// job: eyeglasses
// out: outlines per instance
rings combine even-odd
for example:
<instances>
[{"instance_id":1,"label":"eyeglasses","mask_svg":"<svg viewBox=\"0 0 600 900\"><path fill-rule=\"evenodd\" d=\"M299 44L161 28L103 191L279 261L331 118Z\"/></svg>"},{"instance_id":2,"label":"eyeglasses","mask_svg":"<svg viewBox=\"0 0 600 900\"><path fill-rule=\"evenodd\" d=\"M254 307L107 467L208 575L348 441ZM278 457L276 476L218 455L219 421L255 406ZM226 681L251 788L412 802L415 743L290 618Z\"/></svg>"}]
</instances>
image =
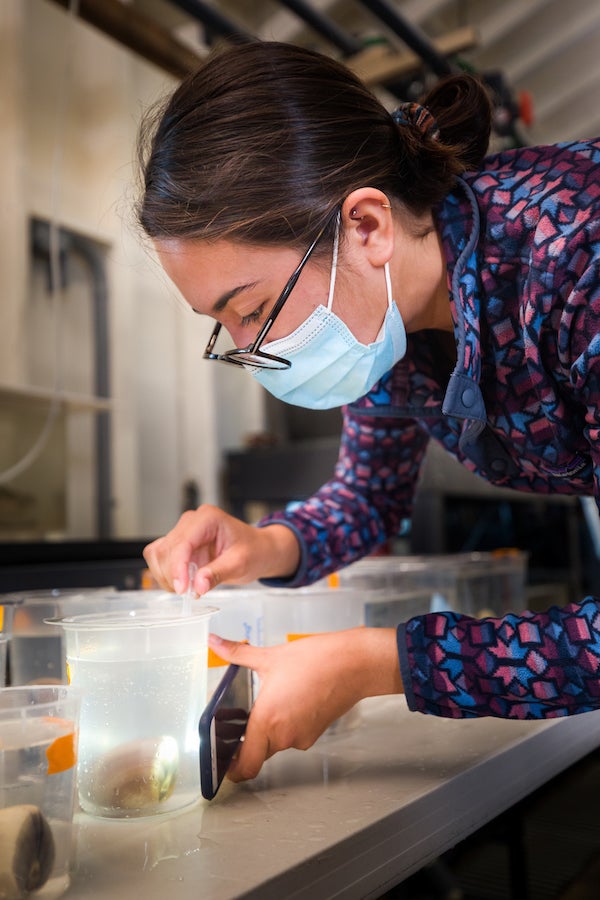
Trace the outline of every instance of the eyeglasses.
<instances>
[{"instance_id":1,"label":"eyeglasses","mask_svg":"<svg viewBox=\"0 0 600 900\"><path fill-rule=\"evenodd\" d=\"M281 357L263 352L260 348L294 287L303 269L332 221L339 211L337 207L323 225L284 287L266 320L252 343L243 349L236 348L220 353L213 352L218 337L222 327L221 323L216 323L203 355L203 359L216 360L238 366L250 365L258 368L273 369L286 369L291 367L291 362Z\"/></svg>"}]
</instances>

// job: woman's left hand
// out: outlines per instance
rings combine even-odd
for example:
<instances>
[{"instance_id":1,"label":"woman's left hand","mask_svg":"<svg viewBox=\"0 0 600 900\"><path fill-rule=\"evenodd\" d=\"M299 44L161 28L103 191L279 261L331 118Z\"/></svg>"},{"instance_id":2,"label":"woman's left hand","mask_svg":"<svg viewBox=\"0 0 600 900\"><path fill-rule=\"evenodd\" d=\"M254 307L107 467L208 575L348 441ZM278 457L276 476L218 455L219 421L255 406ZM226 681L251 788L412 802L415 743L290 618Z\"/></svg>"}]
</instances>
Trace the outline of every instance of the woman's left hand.
<instances>
[{"instance_id":1,"label":"woman's left hand","mask_svg":"<svg viewBox=\"0 0 600 900\"><path fill-rule=\"evenodd\" d=\"M345 631L317 634L284 644L263 648L226 640L210 634L209 643L213 651L226 660L255 670L259 676L260 688L248 722L246 733L239 753L228 771L228 777L235 782L256 777L265 761L277 752L289 748L308 749L333 721L345 713L357 702L365 697L403 692L399 669L395 629L361 627Z\"/></svg>"}]
</instances>

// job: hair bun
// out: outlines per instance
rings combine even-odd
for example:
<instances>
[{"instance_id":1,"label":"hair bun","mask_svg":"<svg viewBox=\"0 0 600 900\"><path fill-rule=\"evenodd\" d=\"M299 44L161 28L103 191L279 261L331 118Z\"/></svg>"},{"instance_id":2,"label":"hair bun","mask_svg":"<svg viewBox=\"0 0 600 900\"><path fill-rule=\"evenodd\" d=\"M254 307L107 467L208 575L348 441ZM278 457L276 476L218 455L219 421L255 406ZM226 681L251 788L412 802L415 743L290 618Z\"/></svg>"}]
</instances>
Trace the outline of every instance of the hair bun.
<instances>
[{"instance_id":1,"label":"hair bun","mask_svg":"<svg viewBox=\"0 0 600 900\"><path fill-rule=\"evenodd\" d=\"M398 106L398 108L392 112L392 117L395 123L399 125L409 125L413 126L423 134L434 140L439 138L440 131L436 120L428 108L415 102L404 102Z\"/></svg>"}]
</instances>

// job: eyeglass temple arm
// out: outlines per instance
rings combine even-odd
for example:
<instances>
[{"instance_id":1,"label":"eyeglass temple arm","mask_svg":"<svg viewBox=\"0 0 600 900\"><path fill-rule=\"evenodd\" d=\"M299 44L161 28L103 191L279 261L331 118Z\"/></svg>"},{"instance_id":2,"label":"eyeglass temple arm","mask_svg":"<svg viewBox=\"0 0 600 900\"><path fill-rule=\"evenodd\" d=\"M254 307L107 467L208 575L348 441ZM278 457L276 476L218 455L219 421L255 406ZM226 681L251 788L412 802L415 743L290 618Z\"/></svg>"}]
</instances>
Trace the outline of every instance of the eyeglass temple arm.
<instances>
[{"instance_id":1,"label":"eyeglass temple arm","mask_svg":"<svg viewBox=\"0 0 600 900\"><path fill-rule=\"evenodd\" d=\"M259 346L264 336L270 328L295 285L304 267L324 233L328 225L330 220L328 219L324 226L319 232L301 260L286 286L257 335L253 343L248 348L249 352L254 352Z\"/></svg>"},{"instance_id":2,"label":"eyeglass temple arm","mask_svg":"<svg viewBox=\"0 0 600 900\"><path fill-rule=\"evenodd\" d=\"M208 357L212 353L222 326L220 322L215 322L213 330L207 345L204 353L204 357Z\"/></svg>"},{"instance_id":3,"label":"eyeglass temple arm","mask_svg":"<svg viewBox=\"0 0 600 900\"><path fill-rule=\"evenodd\" d=\"M294 272L285 289L280 296L268 317L259 331L254 341L246 348L246 352L254 352L273 323L296 283L306 262L308 259L321 235L320 233L303 258ZM212 353L222 326L220 322L215 322L214 328L206 348L204 356L208 356Z\"/></svg>"},{"instance_id":4,"label":"eyeglass temple arm","mask_svg":"<svg viewBox=\"0 0 600 900\"><path fill-rule=\"evenodd\" d=\"M257 348L270 328L295 285L304 267L327 228L334 214L338 214L340 209L336 208L326 222L313 241L300 262L289 281L263 325L259 331L253 343L246 348L246 352L255 352ZM204 356L207 357L211 355L215 345L222 326L220 322L216 322L205 351Z\"/></svg>"},{"instance_id":5,"label":"eyeglass temple arm","mask_svg":"<svg viewBox=\"0 0 600 900\"><path fill-rule=\"evenodd\" d=\"M285 289L280 296L278 300L260 329L254 341L248 349L251 353L259 346L264 336L269 330L273 322L276 318L296 283L301 273L305 260L304 258L302 262L293 274Z\"/></svg>"}]
</instances>

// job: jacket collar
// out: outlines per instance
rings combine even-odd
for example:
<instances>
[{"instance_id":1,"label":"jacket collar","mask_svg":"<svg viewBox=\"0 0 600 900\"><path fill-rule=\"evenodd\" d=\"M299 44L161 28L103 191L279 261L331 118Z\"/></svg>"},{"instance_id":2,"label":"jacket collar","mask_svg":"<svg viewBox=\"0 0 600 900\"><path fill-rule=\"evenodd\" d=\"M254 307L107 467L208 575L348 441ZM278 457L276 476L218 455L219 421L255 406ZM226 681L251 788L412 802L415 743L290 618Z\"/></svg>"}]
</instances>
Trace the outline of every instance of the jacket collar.
<instances>
[{"instance_id":1,"label":"jacket collar","mask_svg":"<svg viewBox=\"0 0 600 900\"><path fill-rule=\"evenodd\" d=\"M451 306L457 342L457 362L449 381L442 408L444 414L466 420L460 443L466 445L470 443L481 433L486 423L486 411L480 387L481 365L479 268L477 253L480 230L480 219L478 206L473 191L465 181L459 178L455 188L446 198L436 214L447 265Z\"/></svg>"},{"instance_id":2,"label":"jacket collar","mask_svg":"<svg viewBox=\"0 0 600 900\"><path fill-rule=\"evenodd\" d=\"M436 223L441 236L447 268L451 307L457 344L457 360L443 399L442 414L465 420L459 443L461 449L474 442L486 425L486 411L479 383L481 371L481 359L479 313L480 305L477 250L480 230L479 210L473 191L463 179L457 179L456 186L435 212ZM411 383L409 360L405 357L377 383L367 395L349 406L356 413L377 409L377 415L418 415L417 408L413 409L415 385ZM421 414L426 405L424 401L419 407Z\"/></svg>"}]
</instances>

